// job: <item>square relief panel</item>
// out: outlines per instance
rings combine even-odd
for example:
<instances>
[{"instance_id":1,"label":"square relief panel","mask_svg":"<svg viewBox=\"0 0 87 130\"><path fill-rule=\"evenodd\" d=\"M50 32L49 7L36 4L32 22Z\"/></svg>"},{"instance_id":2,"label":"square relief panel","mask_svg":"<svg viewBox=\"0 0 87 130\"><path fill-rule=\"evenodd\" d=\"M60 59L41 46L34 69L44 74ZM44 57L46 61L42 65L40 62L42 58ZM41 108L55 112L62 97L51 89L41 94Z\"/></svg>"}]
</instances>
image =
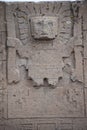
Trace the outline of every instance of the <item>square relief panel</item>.
<instances>
[{"instance_id":1,"label":"square relief panel","mask_svg":"<svg viewBox=\"0 0 87 130\"><path fill-rule=\"evenodd\" d=\"M40 39L44 40L47 39L48 40L53 39L57 36L57 32L58 22L56 17L46 16L39 17L41 16L37 17L31 18L31 25L32 37L35 39Z\"/></svg>"}]
</instances>

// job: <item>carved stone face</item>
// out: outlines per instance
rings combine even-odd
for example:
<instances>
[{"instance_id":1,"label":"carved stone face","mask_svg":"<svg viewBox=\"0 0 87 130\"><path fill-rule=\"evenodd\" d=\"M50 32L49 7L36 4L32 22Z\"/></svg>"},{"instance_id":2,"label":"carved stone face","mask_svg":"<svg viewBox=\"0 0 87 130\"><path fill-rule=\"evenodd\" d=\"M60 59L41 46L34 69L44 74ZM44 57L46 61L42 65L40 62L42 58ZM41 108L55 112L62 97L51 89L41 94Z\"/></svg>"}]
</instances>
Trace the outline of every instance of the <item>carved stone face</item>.
<instances>
[{"instance_id":1,"label":"carved stone face","mask_svg":"<svg viewBox=\"0 0 87 130\"><path fill-rule=\"evenodd\" d=\"M39 16L40 17L35 17L31 18L31 29L32 37L35 39L41 39L43 40L48 39L46 40L54 39L57 35L57 25L58 27L57 22L57 18L56 17L46 16L41 17Z\"/></svg>"}]
</instances>

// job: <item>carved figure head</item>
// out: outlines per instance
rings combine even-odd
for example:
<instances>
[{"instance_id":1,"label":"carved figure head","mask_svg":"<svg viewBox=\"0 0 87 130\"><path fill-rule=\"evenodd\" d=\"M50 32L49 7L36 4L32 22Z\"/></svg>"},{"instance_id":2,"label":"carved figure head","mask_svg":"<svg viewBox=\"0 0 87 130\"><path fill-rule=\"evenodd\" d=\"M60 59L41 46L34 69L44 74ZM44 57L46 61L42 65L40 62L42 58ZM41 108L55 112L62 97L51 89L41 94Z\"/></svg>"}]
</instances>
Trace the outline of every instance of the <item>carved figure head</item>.
<instances>
[{"instance_id":1,"label":"carved figure head","mask_svg":"<svg viewBox=\"0 0 87 130\"><path fill-rule=\"evenodd\" d=\"M58 24L57 19L56 17L46 16L42 16L44 17L38 16L40 17L32 17L31 20L31 29L32 37L35 39L41 39L43 40L48 39L46 40L54 39L57 35L57 22Z\"/></svg>"}]
</instances>

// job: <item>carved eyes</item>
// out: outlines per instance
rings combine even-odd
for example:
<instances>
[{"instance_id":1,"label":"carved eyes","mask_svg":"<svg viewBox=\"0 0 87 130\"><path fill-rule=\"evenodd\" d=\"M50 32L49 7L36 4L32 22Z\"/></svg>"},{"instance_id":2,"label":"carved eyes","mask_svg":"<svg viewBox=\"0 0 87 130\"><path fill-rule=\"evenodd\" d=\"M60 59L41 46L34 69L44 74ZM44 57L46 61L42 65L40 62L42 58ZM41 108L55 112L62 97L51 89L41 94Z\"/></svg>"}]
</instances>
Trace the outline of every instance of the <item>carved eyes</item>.
<instances>
[{"instance_id":1,"label":"carved eyes","mask_svg":"<svg viewBox=\"0 0 87 130\"><path fill-rule=\"evenodd\" d=\"M51 22L50 21L46 23L47 22L41 21L36 24L39 26L44 26L45 24L51 26L53 26L53 23Z\"/></svg>"}]
</instances>

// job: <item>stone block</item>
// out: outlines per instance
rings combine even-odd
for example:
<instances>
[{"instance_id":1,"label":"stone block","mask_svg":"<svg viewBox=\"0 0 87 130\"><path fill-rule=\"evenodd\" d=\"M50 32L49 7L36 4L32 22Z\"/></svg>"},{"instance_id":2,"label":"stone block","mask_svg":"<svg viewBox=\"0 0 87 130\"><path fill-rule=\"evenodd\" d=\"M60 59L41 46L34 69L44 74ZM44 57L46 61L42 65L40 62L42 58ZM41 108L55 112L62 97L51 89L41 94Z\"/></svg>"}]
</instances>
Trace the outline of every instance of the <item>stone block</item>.
<instances>
[{"instance_id":1,"label":"stone block","mask_svg":"<svg viewBox=\"0 0 87 130\"><path fill-rule=\"evenodd\" d=\"M8 86L8 118L20 118L37 117L48 117L52 118L53 117L84 117L84 103L83 92L83 88L79 87L79 85L74 86L70 87L62 87L58 88L58 87L54 89L50 89L49 87L42 87L38 89L32 88L34 87L29 87L29 83L25 81L25 82L20 83L20 85L14 85Z\"/></svg>"},{"instance_id":2,"label":"stone block","mask_svg":"<svg viewBox=\"0 0 87 130\"><path fill-rule=\"evenodd\" d=\"M55 39L53 38L57 37L57 31L58 25L58 21L56 17L54 17L48 16L50 17L46 16L48 17L44 16L42 17L35 17L31 18L31 25L32 37L34 37L36 39L40 39L44 40L47 39Z\"/></svg>"}]
</instances>

